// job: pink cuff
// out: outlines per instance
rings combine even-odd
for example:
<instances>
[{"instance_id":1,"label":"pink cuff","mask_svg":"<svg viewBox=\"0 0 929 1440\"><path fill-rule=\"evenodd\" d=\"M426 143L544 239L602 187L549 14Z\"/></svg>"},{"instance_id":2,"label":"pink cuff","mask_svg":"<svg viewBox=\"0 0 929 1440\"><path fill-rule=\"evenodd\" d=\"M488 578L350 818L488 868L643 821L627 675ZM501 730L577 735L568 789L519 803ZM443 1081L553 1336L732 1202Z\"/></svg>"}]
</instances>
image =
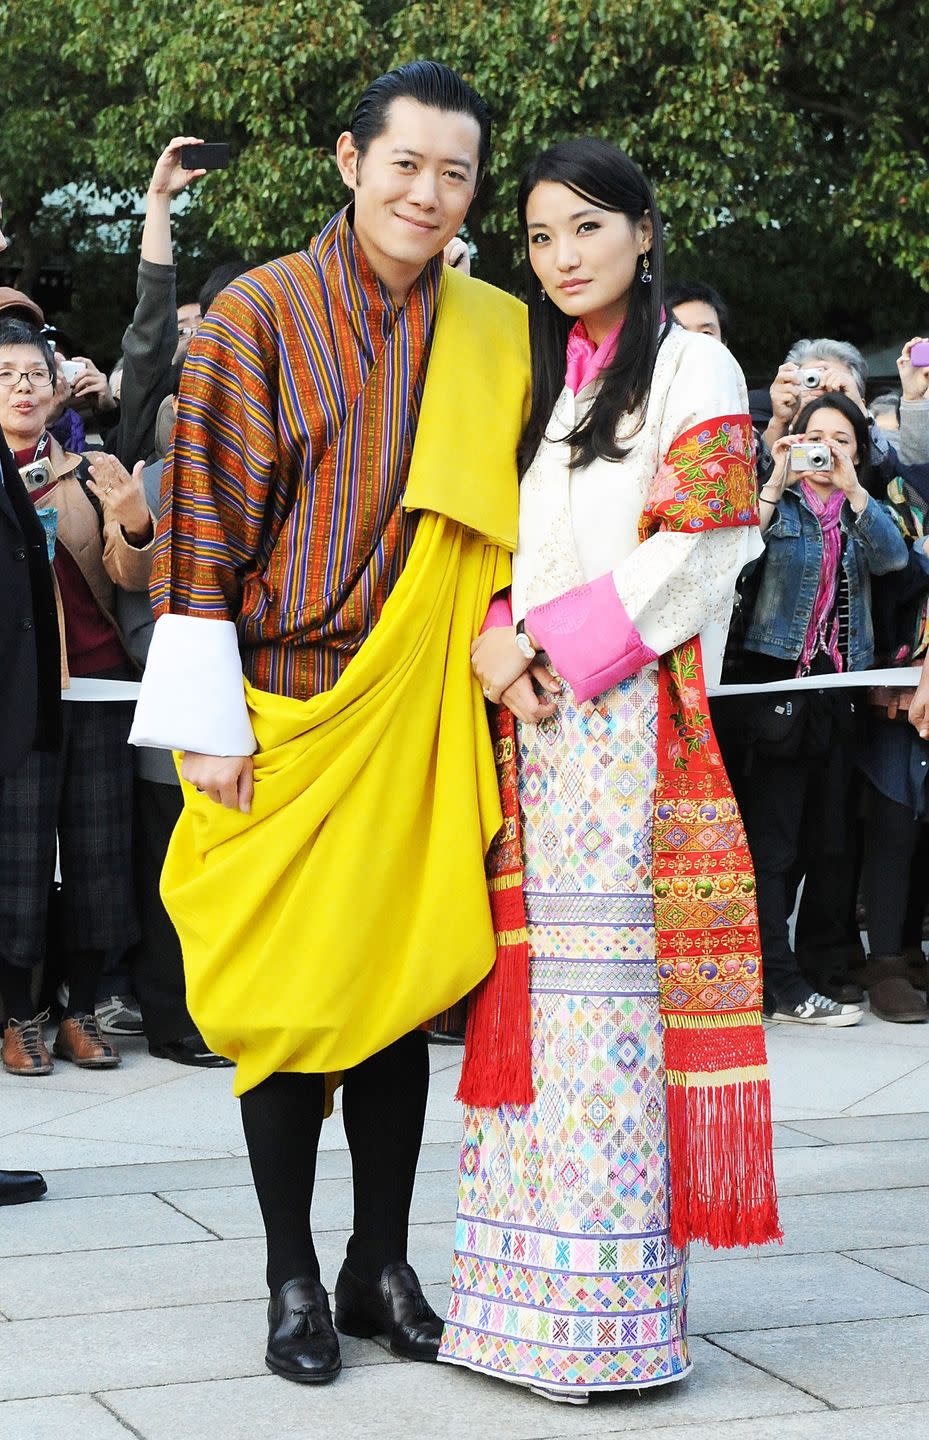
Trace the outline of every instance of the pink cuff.
<instances>
[{"instance_id":1,"label":"pink cuff","mask_svg":"<svg viewBox=\"0 0 929 1440\"><path fill-rule=\"evenodd\" d=\"M509 591L505 591L493 597L490 603L485 619L481 628L481 633L492 628L511 626L513 622L510 595Z\"/></svg>"},{"instance_id":2,"label":"pink cuff","mask_svg":"<svg viewBox=\"0 0 929 1440\"><path fill-rule=\"evenodd\" d=\"M602 693L659 657L642 639L617 594L612 574L608 573L531 610L526 615L526 629L537 645L546 650L556 671L568 682L577 700L582 701Z\"/></svg>"}]
</instances>

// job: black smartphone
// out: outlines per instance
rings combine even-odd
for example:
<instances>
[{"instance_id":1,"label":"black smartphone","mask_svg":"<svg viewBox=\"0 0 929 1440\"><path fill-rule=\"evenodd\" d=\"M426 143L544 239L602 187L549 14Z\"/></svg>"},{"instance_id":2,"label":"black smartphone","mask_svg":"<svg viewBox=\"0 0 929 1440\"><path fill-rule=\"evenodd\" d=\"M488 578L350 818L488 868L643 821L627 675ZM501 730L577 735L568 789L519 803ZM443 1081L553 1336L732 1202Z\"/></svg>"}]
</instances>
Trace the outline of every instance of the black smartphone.
<instances>
[{"instance_id":1,"label":"black smartphone","mask_svg":"<svg viewBox=\"0 0 929 1440\"><path fill-rule=\"evenodd\" d=\"M225 168L229 165L229 144L218 142L181 146L180 163L183 168L188 170L205 169L209 170Z\"/></svg>"}]
</instances>

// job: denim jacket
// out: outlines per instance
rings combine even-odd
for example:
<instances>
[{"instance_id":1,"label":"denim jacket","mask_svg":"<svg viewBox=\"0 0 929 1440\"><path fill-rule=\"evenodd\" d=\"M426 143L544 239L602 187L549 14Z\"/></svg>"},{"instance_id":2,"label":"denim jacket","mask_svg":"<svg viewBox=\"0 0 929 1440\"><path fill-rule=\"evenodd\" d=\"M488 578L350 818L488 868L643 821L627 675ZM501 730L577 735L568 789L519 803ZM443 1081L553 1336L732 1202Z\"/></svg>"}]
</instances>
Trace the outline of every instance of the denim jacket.
<instances>
[{"instance_id":1,"label":"denim jacket","mask_svg":"<svg viewBox=\"0 0 929 1440\"><path fill-rule=\"evenodd\" d=\"M745 634L744 649L784 659L799 660L810 622L823 560L822 528L799 489L789 489L782 495L773 518L764 535L766 550L757 598ZM857 516L847 501L841 506L840 523L843 539L842 561L849 606L848 663L850 670L868 669L874 658L874 638L871 614L870 577L903 569L907 562L907 545L887 509L871 497L864 511Z\"/></svg>"}]
</instances>

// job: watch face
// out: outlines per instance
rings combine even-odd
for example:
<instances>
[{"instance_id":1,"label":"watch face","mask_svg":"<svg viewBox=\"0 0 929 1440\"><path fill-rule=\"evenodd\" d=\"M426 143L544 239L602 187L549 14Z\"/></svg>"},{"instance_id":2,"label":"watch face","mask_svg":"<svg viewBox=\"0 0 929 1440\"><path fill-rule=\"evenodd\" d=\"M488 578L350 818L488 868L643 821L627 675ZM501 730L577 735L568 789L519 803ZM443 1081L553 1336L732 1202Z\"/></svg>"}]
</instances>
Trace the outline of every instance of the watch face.
<instances>
[{"instance_id":1,"label":"watch face","mask_svg":"<svg viewBox=\"0 0 929 1440\"><path fill-rule=\"evenodd\" d=\"M527 635L519 631L516 635L516 643L522 654L528 659L534 658L536 652Z\"/></svg>"}]
</instances>

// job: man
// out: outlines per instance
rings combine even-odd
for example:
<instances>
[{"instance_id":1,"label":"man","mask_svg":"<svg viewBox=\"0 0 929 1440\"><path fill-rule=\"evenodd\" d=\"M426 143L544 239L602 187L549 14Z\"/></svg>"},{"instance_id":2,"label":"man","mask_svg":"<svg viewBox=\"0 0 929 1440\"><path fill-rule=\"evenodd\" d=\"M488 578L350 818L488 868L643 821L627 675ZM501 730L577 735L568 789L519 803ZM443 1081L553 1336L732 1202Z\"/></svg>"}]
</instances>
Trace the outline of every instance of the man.
<instances>
[{"instance_id":1,"label":"man","mask_svg":"<svg viewBox=\"0 0 929 1440\"><path fill-rule=\"evenodd\" d=\"M35 744L57 745L60 728L60 664L56 610L44 533L5 440L0 434L0 667L5 681L0 688L0 789L5 775L18 768ZM46 1181L36 1172L0 1170L0 1205L23 1203L40 1198L47 1190ZM0 254L8 247L0 229ZM0 978L8 962L0 955Z\"/></svg>"},{"instance_id":2,"label":"man","mask_svg":"<svg viewBox=\"0 0 929 1440\"><path fill-rule=\"evenodd\" d=\"M529 389L524 309L514 300L441 264L443 249L461 227L489 155L490 121L484 101L449 68L418 61L377 79L363 95L335 153L352 201L303 252L258 268L227 287L212 306L185 361L173 449L168 458L152 591L157 620L132 739L184 750L185 807L168 854L161 891L182 939L191 1012L209 1045L236 1060L245 1135L268 1241L269 1369L291 1380L320 1384L339 1373L339 1349L308 1221L328 1073L344 1073L343 1117L353 1161L354 1227L335 1290L337 1328L356 1335L388 1334L395 1355L435 1360L442 1328L406 1259L409 1210L425 1112L429 1065L422 1023L464 995L490 968L495 950L482 859L501 818L484 703L470 675L469 651L493 592L506 584L516 521L515 453Z\"/></svg>"},{"instance_id":3,"label":"man","mask_svg":"<svg viewBox=\"0 0 929 1440\"><path fill-rule=\"evenodd\" d=\"M714 288L702 282L687 280L670 284L667 288L665 296L666 305L680 325L687 330L710 335L728 347L729 319L728 307Z\"/></svg>"}]
</instances>

